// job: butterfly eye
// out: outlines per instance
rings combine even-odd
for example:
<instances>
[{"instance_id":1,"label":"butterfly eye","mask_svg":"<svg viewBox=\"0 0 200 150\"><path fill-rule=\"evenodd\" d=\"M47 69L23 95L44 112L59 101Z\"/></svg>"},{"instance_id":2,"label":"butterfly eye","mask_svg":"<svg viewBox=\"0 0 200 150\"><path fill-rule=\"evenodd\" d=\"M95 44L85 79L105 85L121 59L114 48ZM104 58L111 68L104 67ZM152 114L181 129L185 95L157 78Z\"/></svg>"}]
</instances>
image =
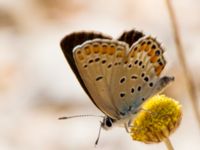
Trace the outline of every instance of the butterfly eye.
<instances>
[{"instance_id":1,"label":"butterfly eye","mask_svg":"<svg viewBox=\"0 0 200 150\"><path fill-rule=\"evenodd\" d=\"M111 127L112 127L112 120L110 118L106 118L106 126Z\"/></svg>"}]
</instances>

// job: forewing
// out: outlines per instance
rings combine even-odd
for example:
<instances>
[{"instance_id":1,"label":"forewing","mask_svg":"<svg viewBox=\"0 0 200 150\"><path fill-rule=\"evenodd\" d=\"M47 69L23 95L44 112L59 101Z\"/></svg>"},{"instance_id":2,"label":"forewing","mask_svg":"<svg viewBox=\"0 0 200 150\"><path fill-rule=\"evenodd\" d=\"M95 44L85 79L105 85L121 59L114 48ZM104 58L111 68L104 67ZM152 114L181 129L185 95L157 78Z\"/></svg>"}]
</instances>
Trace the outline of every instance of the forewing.
<instances>
[{"instance_id":1,"label":"forewing","mask_svg":"<svg viewBox=\"0 0 200 150\"><path fill-rule=\"evenodd\" d=\"M120 109L118 103L114 98L113 100L113 96L111 92L111 82L116 75L115 73L118 68L121 68L117 66L122 66L122 62L124 61L127 49L128 49L128 45L126 43L117 41L115 40L109 40L95 39L97 40L92 40L85 43L81 45L76 47L74 50L74 57L76 64L76 65L85 85L96 104L104 113L114 119L119 119L119 113ZM123 104L123 101L121 101L120 104Z\"/></svg>"},{"instance_id":2,"label":"forewing","mask_svg":"<svg viewBox=\"0 0 200 150\"><path fill-rule=\"evenodd\" d=\"M90 94L88 90L85 86L77 68L73 57L73 49L78 45L80 45L86 41L96 39L96 38L101 39L111 39L111 37L106 35L100 34L102 33L90 32L75 32L68 35L63 38L60 44L63 52L69 64L76 76L79 82L84 90L90 98L94 104L98 107L93 99Z\"/></svg>"}]
</instances>

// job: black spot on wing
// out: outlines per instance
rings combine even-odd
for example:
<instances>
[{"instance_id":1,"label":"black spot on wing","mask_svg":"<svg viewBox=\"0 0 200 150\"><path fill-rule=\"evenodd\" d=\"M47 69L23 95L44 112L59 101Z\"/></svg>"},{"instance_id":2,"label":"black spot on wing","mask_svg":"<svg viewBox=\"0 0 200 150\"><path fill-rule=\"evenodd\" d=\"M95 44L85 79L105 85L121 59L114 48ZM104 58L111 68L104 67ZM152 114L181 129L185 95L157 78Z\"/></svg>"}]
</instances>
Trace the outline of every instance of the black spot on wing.
<instances>
[{"instance_id":1,"label":"black spot on wing","mask_svg":"<svg viewBox=\"0 0 200 150\"><path fill-rule=\"evenodd\" d=\"M135 90L134 88L131 88L131 93L133 94Z\"/></svg>"},{"instance_id":2,"label":"black spot on wing","mask_svg":"<svg viewBox=\"0 0 200 150\"><path fill-rule=\"evenodd\" d=\"M156 56L159 56L161 52L159 51L161 50L156 50L155 53Z\"/></svg>"},{"instance_id":3,"label":"black spot on wing","mask_svg":"<svg viewBox=\"0 0 200 150\"><path fill-rule=\"evenodd\" d=\"M102 77L104 76L98 76L96 79L96 81L98 81L104 78Z\"/></svg>"},{"instance_id":4,"label":"black spot on wing","mask_svg":"<svg viewBox=\"0 0 200 150\"><path fill-rule=\"evenodd\" d=\"M108 69L112 67L112 64L109 64L107 67Z\"/></svg>"},{"instance_id":5,"label":"black spot on wing","mask_svg":"<svg viewBox=\"0 0 200 150\"><path fill-rule=\"evenodd\" d=\"M148 77L144 77L144 79L147 83L149 80L149 78Z\"/></svg>"},{"instance_id":6,"label":"black spot on wing","mask_svg":"<svg viewBox=\"0 0 200 150\"><path fill-rule=\"evenodd\" d=\"M125 92L121 92L120 95L121 98L125 97Z\"/></svg>"},{"instance_id":7,"label":"black spot on wing","mask_svg":"<svg viewBox=\"0 0 200 150\"><path fill-rule=\"evenodd\" d=\"M147 45L150 45L151 43L151 41L149 41L148 40Z\"/></svg>"},{"instance_id":8,"label":"black spot on wing","mask_svg":"<svg viewBox=\"0 0 200 150\"><path fill-rule=\"evenodd\" d=\"M106 60L102 60L102 64L105 64L106 62Z\"/></svg>"},{"instance_id":9,"label":"black spot on wing","mask_svg":"<svg viewBox=\"0 0 200 150\"><path fill-rule=\"evenodd\" d=\"M134 62L135 66L138 62L138 60L137 60Z\"/></svg>"},{"instance_id":10,"label":"black spot on wing","mask_svg":"<svg viewBox=\"0 0 200 150\"><path fill-rule=\"evenodd\" d=\"M153 87L153 82L150 82L149 85L151 87Z\"/></svg>"},{"instance_id":11,"label":"black spot on wing","mask_svg":"<svg viewBox=\"0 0 200 150\"><path fill-rule=\"evenodd\" d=\"M87 62L90 64L94 62L94 61L92 59Z\"/></svg>"},{"instance_id":12,"label":"black spot on wing","mask_svg":"<svg viewBox=\"0 0 200 150\"><path fill-rule=\"evenodd\" d=\"M139 64L140 67L142 65L142 61L140 61Z\"/></svg>"},{"instance_id":13,"label":"black spot on wing","mask_svg":"<svg viewBox=\"0 0 200 150\"><path fill-rule=\"evenodd\" d=\"M99 57L97 58L95 58L95 62L97 62L101 59Z\"/></svg>"},{"instance_id":14,"label":"black spot on wing","mask_svg":"<svg viewBox=\"0 0 200 150\"><path fill-rule=\"evenodd\" d=\"M136 75L132 75L131 78L131 79L136 80L138 77Z\"/></svg>"},{"instance_id":15,"label":"black spot on wing","mask_svg":"<svg viewBox=\"0 0 200 150\"><path fill-rule=\"evenodd\" d=\"M154 43L151 48L154 50L155 48L156 50L156 45Z\"/></svg>"},{"instance_id":16,"label":"black spot on wing","mask_svg":"<svg viewBox=\"0 0 200 150\"><path fill-rule=\"evenodd\" d=\"M89 66L86 64L82 67L87 68Z\"/></svg>"},{"instance_id":17,"label":"black spot on wing","mask_svg":"<svg viewBox=\"0 0 200 150\"><path fill-rule=\"evenodd\" d=\"M122 77L120 80L120 82L121 84L125 82L126 81L126 77Z\"/></svg>"},{"instance_id":18,"label":"black spot on wing","mask_svg":"<svg viewBox=\"0 0 200 150\"><path fill-rule=\"evenodd\" d=\"M141 86L138 86L137 90L139 91L137 92L141 91Z\"/></svg>"}]
</instances>

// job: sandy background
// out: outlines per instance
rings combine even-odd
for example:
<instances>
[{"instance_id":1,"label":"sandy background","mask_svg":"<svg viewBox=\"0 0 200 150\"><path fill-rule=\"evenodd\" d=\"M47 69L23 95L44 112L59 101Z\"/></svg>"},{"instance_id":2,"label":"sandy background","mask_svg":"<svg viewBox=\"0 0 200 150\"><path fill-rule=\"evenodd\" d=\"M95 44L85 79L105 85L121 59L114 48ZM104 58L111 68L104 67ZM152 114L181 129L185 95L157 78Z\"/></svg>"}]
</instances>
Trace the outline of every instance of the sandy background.
<instances>
[{"instance_id":1,"label":"sandy background","mask_svg":"<svg viewBox=\"0 0 200 150\"><path fill-rule=\"evenodd\" d=\"M94 143L98 134L99 124L99 118L83 118L61 121L56 119L61 116L80 114L102 114L92 103L82 89L68 65L59 46L60 41L65 35L74 31L83 30L91 30L100 31L111 35L115 37L119 36L124 30L128 30L134 28L144 32L148 35L156 36L166 49L165 55L168 62L163 74L174 75L177 80L165 91L169 96L179 100L183 107L184 116L180 127L170 138L176 150L199 150L200 146L200 130L193 112L184 80L183 74L177 54L172 36L172 29L164 0L106 0L28 0L0 0L0 150L59 150L100 149L109 150L113 149L118 150L124 149L129 150L157 150L166 149L164 143L148 145L132 140L130 136L126 133L124 129L117 128L108 132L102 131L98 147L94 149ZM199 97L200 75L200 1L198 0L177 0L173 2L175 8L187 60L187 64L196 86Z\"/></svg>"}]
</instances>

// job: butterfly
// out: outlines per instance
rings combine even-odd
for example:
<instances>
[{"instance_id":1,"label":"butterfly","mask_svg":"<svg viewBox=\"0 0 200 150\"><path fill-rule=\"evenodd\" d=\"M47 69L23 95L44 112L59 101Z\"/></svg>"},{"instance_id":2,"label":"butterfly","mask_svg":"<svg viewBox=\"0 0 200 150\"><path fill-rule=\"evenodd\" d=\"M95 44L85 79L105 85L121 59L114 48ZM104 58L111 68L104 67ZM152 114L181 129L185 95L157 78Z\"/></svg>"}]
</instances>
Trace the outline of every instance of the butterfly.
<instances>
[{"instance_id":1,"label":"butterfly","mask_svg":"<svg viewBox=\"0 0 200 150\"><path fill-rule=\"evenodd\" d=\"M153 37L144 35L143 33L135 30L131 30L123 33L118 39L114 39L110 36L95 32L75 32L68 35L63 38L60 44L63 52L71 68L75 74L82 87L96 107L105 114L101 123L101 127L107 130L115 126L125 127L127 133L136 113L141 110L141 105L150 97L163 91L166 86L174 80L174 77L167 76L159 77L166 64L166 61L163 55L164 51L159 42Z\"/></svg>"}]
</instances>

